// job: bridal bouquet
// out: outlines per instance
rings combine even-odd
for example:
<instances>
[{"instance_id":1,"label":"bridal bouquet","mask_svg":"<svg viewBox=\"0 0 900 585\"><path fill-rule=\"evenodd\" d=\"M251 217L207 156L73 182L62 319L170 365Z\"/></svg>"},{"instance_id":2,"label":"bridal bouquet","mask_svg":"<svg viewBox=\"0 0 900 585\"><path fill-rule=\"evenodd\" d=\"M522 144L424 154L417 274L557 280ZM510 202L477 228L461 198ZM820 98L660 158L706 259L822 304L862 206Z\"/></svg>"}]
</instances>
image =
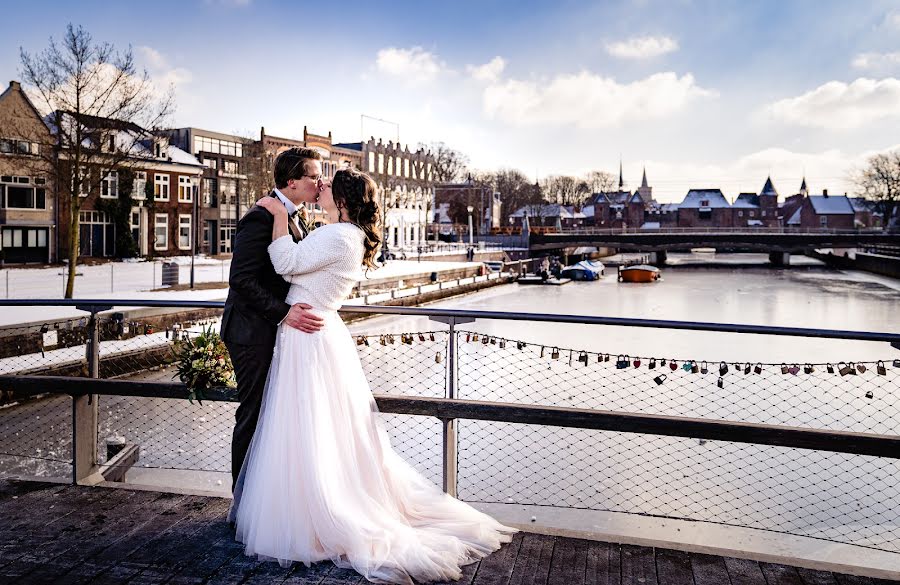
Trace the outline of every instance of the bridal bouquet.
<instances>
[{"instance_id":1,"label":"bridal bouquet","mask_svg":"<svg viewBox=\"0 0 900 585\"><path fill-rule=\"evenodd\" d=\"M177 371L174 377L178 377L189 389L188 399L192 402L196 398L200 403L204 399L203 391L216 386L235 387L235 373L225 344L210 325L197 337L183 339L175 342L175 351L177 362Z\"/></svg>"}]
</instances>

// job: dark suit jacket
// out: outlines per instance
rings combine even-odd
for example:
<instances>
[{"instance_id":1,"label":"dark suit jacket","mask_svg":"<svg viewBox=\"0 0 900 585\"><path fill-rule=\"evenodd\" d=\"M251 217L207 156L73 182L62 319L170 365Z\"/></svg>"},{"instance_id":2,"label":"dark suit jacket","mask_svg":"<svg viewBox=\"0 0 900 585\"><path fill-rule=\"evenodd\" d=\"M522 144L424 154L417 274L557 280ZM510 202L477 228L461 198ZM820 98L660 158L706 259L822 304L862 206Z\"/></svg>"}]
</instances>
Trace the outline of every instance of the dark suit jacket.
<instances>
[{"instance_id":1,"label":"dark suit jacket","mask_svg":"<svg viewBox=\"0 0 900 585\"><path fill-rule=\"evenodd\" d=\"M291 309L285 301L290 285L282 276L276 273L266 250L271 242L274 217L264 208L254 205L239 221L236 232L229 281L229 291L225 305L220 335L224 341L238 344L274 346L277 327Z\"/></svg>"}]
</instances>

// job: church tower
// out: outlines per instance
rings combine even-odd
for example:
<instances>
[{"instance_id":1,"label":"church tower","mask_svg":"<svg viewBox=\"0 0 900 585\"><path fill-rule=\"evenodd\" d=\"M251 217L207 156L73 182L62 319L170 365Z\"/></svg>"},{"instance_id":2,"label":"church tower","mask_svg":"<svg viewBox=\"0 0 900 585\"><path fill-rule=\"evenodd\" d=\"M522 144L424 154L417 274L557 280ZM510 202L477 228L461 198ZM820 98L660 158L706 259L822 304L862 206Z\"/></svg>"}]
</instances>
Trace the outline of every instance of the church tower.
<instances>
[{"instance_id":1,"label":"church tower","mask_svg":"<svg viewBox=\"0 0 900 585\"><path fill-rule=\"evenodd\" d=\"M646 172L646 168L644 166L641 185L638 189L637 192L645 203L649 203L652 199L652 188L648 184Z\"/></svg>"}]
</instances>

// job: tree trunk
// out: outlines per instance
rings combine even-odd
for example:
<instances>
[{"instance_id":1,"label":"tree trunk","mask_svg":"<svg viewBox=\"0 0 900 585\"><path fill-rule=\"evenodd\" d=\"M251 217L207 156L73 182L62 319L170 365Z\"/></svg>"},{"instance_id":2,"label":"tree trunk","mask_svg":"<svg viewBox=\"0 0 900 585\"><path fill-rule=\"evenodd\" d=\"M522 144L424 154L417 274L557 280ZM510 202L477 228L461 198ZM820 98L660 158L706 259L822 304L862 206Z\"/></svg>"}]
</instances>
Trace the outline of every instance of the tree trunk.
<instances>
[{"instance_id":1,"label":"tree trunk","mask_svg":"<svg viewBox=\"0 0 900 585\"><path fill-rule=\"evenodd\" d=\"M67 299L73 298L78 254L79 256L80 239L79 206L73 205L69 206L70 213L69 222L70 222L68 244L68 257L69 261L65 295Z\"/></svg>"}]
</instances>

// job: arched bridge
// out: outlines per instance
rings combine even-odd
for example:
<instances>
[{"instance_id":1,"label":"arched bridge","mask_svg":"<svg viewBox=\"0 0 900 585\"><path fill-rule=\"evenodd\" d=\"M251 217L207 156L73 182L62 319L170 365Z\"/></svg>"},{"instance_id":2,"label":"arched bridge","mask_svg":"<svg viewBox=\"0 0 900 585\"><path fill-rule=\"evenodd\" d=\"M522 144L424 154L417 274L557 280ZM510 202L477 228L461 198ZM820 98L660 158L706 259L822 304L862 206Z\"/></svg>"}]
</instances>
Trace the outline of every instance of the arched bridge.
<instances>
[{"instance_id":1,"label":"arched bridge","mask_svg":"<svg viewBox=\"0 0 900 585\"><path fill-rule=\"evenodd\" d=\"M890 233L879 230L853 230L786 228L729 228L601 229L581 228L577 229L564 229L555 233L529 234L529 248L533 251L548 251L581 246L611 247L626 251L661 252L702 247L742 249L773 253L801 253L820 248L847 248L900 243L900 233Z\"/></svg>"}]
</instances>

